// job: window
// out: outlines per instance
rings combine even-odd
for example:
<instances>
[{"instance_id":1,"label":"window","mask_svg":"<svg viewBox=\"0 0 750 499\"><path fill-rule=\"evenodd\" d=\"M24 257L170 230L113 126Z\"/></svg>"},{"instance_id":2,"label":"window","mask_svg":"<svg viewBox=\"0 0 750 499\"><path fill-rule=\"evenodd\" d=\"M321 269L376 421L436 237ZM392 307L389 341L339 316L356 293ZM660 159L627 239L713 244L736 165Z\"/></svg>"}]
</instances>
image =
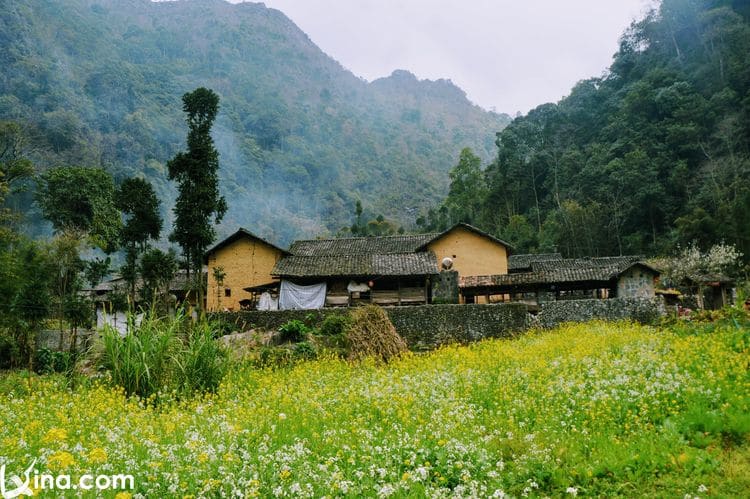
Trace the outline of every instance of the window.
<instances>
[{"instance_id":1,"label":"window","mask_svg":"<svg viewBox=\"0 0 750 499\"><path fill-rule=\"evenodd\" d=\"M231 297L231 289L229 288L225 288L224 293L225 297Z\"/></svg>"}]
</instances>

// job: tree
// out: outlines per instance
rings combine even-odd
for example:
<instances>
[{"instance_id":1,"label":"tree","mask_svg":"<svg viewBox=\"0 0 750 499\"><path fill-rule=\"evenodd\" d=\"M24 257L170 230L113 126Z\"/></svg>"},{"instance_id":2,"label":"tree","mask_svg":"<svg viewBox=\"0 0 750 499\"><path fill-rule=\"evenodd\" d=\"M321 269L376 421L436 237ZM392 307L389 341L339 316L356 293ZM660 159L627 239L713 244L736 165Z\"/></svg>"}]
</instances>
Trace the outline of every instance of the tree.
<instances>
[{"instance_id":1,"label":"tree","mask_svg":"<svg viewBox=\"0 0 750 499\"><path fill-rule=\"evenodd\" d=\"M111 175L101 168L69 167L60 167L48 171L42 174L37 192L37 201L45 218L49 220L57 233L69 233L81 237L87 237L91 243L109 253L115 250L118 244L121 220L114 203L115 186Z\"/></svg>"},{"instance_id":2,"label":"tree","mask_svg":"<svg viewBox=\"0 0 750 499\"><path fill-rule=\"evenodd\" d=\"M462 222L472 224L477 224L480 211L485 200L487 189L484 174L481 168L481 159L473 153L470 148L465 148L461 151L458 164L449 173L451 182L449 192L444 204L448 207L450 218L453 223Z\"/></svg>"},{"instance_id":3,"label":"tree","mask_svg":"<svg viewBox=\"0 0 750 499\"><path fill-rule=\"evenodd\" d=\"M122 182L115 194L115 205L122 212L126 219L121 232L120 241L125 250L126 261L121 270L121 274L128 284L130 297L134 301L138 274L138 263L140 256L147 250L149 241L158 239L162 228L162 221L159 211L160 203L151 184L146 180L139 178L128 178Z\"/></svg>"},{"instance_id":4,"label":"tree","mask_svg":"<svg viewBox=\"0 0 750 499\"><path fill-rule=\"evenodd\" d=\"M6 239L15 232L11 223L18 218L8 209L4 207L6 196L14 192L20 182L32 176L33 172L33 163L25 156L26 142L26 136L20 126L13 122L0 122L0 239Z\"/></svg>"},{"instance_id":5,"label":"tree","mask_svg":"<svg viewBox=\"0 0 750 499\"><path fill-rule=\"evenodd\" d=\"M177 270L177 258L173 250L166 252L162 251L156 248L145 251L141 258L140 267L140 272L143 278L143 287L142 294L144 302L150 303L152 307L157 305L160 300L163 308L166 309L165 297L169 294L169 285L174 277Z\"/></svg>"},{"instance_id":6,"label":"tree","mask_svg":"<svg viewBox=\"0 0 750 499\"><path fill-rule=\"evenodd\" d=\"M211 90L202 87L183 95L183 110L187 115L186 121L189 129L187 139L187 152L180 152L167 164L170 179L178 182L178 196L174 210L175 217L174 228L170 238L182 248L189 276L191 271L201 274L203 255L216 236L213 223L219 223L227 209L226 201L219 193L218 178L219 156L210 133L219 108L219 97ZM198 286L198 307L203 310L203 286Z\"/></svg>"}]
</instances>

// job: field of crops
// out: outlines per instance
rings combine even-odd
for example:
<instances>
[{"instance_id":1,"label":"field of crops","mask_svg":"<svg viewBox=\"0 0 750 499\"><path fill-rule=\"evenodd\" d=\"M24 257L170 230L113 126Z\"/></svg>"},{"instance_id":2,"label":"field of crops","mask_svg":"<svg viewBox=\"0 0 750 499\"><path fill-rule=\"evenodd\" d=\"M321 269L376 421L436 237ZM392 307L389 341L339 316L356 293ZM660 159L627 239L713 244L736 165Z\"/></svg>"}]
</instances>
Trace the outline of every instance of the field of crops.
<instances>
[{"instance_id":1,"label":"field of crops","mask_svg":"<svg viewBox=\"0 0 750 499\"><path fill-rule=\"evenodd\" d=\"M306 362L283 370L260 370L236 365L215 395L151 405L129 399L103 382L84 382L71 389L63 377L25 377L17 373L1 375L0 460L17 469L37 458L37 468L70 473L131 473L135 478L135 489L118 497L375 496L567 497L597 495L696 497L750 497L750 331L729 322L721 326L655 328L625 324L590 323L508 340L487 341L467 347L447 347L429 354L409 356L386 366L351 364L335 359Z\"/></svg>"}]
</instances>

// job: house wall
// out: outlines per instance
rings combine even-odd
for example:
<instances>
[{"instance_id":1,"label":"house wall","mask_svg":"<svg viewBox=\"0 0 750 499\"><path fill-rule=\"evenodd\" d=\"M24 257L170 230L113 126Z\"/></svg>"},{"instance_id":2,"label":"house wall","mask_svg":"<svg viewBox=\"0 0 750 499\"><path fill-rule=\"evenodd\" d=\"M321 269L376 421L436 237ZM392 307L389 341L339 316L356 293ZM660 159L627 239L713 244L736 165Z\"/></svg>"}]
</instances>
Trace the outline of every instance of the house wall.
<instances>
[{"instance_id":1,"label":"house wall","mask_svg":"<svg viewBox=\"0 0 750 499\"><path fill-rule=\"evenodd\" d=\"M636 266L629 269L620 276L617 283L617 298L651 298L655 296L655 289L654 285L655 275L650 271L639 266Z\"/></svg>"},{"instance_id":2,"label":"house wall","mask_svg":"<svg viewBox=\"0 0 750 499\"><path fill-rule=\"evenodd\" d=\"M232 311L240 310L240 300L251 299L251 295L242 288L269 283L275 280L270 274L275 264L282 256L281 251L257 239L247 237L243 237L211 253L208 258L207 310L216 311L226 309ZM213 275L213 268L222 266L226 274L222 289L218 289L217 283ZM230 296L225 296L225 289L230 289Z\"/></svg>"},{"instance_id":3,"label":"house wall","mask_svg":"<svg viewBox=\"0 0 750 499\"><path fill-rule=\"evenodd\" d=\"M457 227L428 245L428 249L434 252L439 267L444 257L450 257L453 261L452 269L458 272L460 276L468 276L506 274L508 269L508 257L507 248L503 245L462 227ZM477 303L486 303L485 297L477 297ZM460 303L464 303L463 296Z\"/></svg>"}]
</instances>

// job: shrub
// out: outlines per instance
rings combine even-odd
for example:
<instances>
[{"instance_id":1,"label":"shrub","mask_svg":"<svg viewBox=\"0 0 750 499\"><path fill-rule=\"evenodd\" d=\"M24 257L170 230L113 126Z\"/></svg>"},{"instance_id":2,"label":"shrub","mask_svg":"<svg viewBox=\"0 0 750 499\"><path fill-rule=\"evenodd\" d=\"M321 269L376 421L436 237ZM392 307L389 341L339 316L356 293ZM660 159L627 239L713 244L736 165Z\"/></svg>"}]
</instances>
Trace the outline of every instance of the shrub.
<instances>
[{"instance_id":1,"label":"shrub","mask_svg":"<svg viewBox=\"0 0 750 499\"><path fill-rule=\"evenodd\" d=\"M341 336L345 334L347 329L351 323L351 318L347 315L329 315L324 320L319 327L318 332L321 336Z\"/></svg>"},{"instance_id":2,"label":"shrub","mask_svg":"<svg viewBox=\"0 0 750 499\"><path fill-rule=\"evenodd\" d=\"M74 364L73 356L69 352L55 351L45 348L36 351L34 366L34 370L40 374L63 373L71 371Z\"/></svg>"},{"instance_id":3,"label":"shrub","mask_svg":"<svg viewBox=\"0 0 750 499\"><path fill-rule=\"evenodd\" d=\"M348 355L350 359L355 360L372 357L377 360L387 362L391 359L399 356L409 350L407 344L397 332L386 313L379 306L369 305L352 311L351 317L352 321L346 333L346 338L349 351Z\"/></svg>"},{"instance_id":4,"label":"shrub","mask_svg":"<svg viewBox=\"0 0 750 499\"><path fill-rule=\"evenodd\" d=\"M291 320L279 327L279 331L281 334L281 338L282 342L298 342L306 340L311 330L304 322L294 319L296 320Z\"/></svg>"},{"instance_id":5,"label":"shrub","mask_svg":"<svg viewBox=\"0 0 750 499\"><path fill-rule=\"evenodd\" d=\"M303 341L295 345L293 350L294 356L298 359L305 360L309 360L314 359L317 355L317 349L313 344L308 341Z\"/></svg>"}]
</instances>

